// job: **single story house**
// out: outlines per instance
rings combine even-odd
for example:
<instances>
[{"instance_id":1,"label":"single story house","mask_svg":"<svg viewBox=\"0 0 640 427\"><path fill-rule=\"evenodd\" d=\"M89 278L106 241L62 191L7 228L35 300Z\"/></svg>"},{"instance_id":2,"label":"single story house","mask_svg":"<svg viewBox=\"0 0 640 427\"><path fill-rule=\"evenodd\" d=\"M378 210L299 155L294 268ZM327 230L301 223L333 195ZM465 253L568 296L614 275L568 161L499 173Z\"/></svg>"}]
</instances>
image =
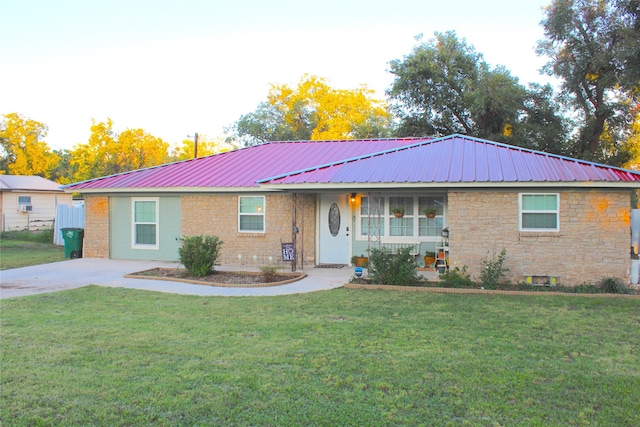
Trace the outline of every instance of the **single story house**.
<instances>
[{"instance_id":1,"label":"single story house","mask_svg":"<svg viewBox=\"0 0 640 427\"><path fill-rule=\"evenodd\" d=\"M0 213L2 220L1 231L30 230L38 230L52 227L56 215L57 205L72 205L72 194L66 193L59 184L38 176L0 175Z\"/></svg>"},{"instance_id":2,"label":"single story house","mask_svg":"<svg viewBox=\"0 0 640 427\"><path fill-rule=\"evenodd\" d=\"M182 235L214 234L224 240L221 263L266 265L282 261L281 243L294 243L297 267L327 264L349 265L353 255L366 254L369 248L410 246L419 265L425 252L444 251L450 267L466 267L471 276L478 276L483 261L506 250L505 266L511 279L518 282L533 277L552 277L568 286L608 276L627 279L630 262L630 224L631 192L640 186L640 173L460 135L437 138L379 139L372 140L272 142L219 154L100 178L66 186L66 191L84 193L86 213L84 256L160 260L177 260Z\"/></svg>"}]
</instances>

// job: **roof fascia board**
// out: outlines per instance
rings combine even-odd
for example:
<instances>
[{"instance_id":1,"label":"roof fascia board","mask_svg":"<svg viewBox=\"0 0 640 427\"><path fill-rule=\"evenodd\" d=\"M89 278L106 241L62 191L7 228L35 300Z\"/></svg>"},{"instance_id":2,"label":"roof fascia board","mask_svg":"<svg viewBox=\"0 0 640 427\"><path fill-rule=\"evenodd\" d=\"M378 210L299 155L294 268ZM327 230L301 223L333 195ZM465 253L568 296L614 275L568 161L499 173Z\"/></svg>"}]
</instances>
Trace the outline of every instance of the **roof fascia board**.
<instances>
[{"instance_id":1,"label":"roof fascia board","mask_svg":"<svg viewBox=\"0 0 640 427\"><path fill-rule=\"evenodd\" d=\"M0 191L3 192L14 192L12 193L20 192L41 193L53 193L64 194L65 192L64 190L60 189L56 190L52 189L51 190L45 189L33 189L23 188L25 189L19 188L12 188L10 189L1 189Z\"/></svg>"}]
</instances>

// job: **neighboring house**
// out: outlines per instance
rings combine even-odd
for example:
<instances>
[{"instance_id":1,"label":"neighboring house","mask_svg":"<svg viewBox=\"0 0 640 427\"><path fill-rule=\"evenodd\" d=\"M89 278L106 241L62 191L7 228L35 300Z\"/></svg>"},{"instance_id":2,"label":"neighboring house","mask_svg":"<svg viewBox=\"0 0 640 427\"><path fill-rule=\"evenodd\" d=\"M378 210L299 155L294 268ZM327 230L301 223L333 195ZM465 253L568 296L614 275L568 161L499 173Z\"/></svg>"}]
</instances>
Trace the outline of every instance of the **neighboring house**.
<instances>
[{"instance_id":1,"label":"neighboring house","mask_svg":"<svg viewBox=\"0 0 640 427\"><path fill-rule=\"evenodd\" d=\"M0 175L0 212L2 220L1 231L30 230L38 230L52 227L56 214L57 205L72 205L72 195L62 190L59 184L38 176Z\"/></svg>"},{"instance_id":2,"label":"neighboring house","mask_svg":"<svg viewBox=\"0 0 640 427\"><path fill-rule=\"evenodd\" d=\"M84 256L136 259L177 260L182 235L213 234L223 239L222 263L244 263L253 259L258 265L281 261L281 243L295 242L298 266L325 264L349 264L353 255L365 254L370 247L411 245L419 263L426 251L434 251L442 242L442 228L448 228L447 255L451 267L466 267L471 276L478 276L483 259L490 258L506 249L505 265L513 282L533 276L555 276L560 283L573 285L607 276L627 279L630 262L630 192L640 186L640 173L458 135L439 138L339 141L272 142L225 153L100 178L67 186L66 191L84 193L86 213ZM391 209L403 206L404 216L396 219ZM426 208L435 208L434 218L421 213Z\"/></svg>"}]
</instances>

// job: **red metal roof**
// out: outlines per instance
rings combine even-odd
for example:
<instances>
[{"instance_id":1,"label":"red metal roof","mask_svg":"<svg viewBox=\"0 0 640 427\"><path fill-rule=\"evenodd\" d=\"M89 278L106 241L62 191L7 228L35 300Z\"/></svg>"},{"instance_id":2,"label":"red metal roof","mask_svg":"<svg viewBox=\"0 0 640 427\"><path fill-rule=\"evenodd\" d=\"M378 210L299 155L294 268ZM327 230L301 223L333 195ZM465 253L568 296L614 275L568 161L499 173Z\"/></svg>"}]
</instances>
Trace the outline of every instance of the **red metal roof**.
<instances>
[{"instance_id":1,"label":"red metal roof","mask_svg":"<svg viewBox=\"0 0 640 427\"><path fill-rule=\"evenodd\" d=\"M358 184L484 184L497 185L501 183L568 183L572 182L599 183L640 183L640 173L520 148L494 142L458 135L438 139L420 138L372 140L272 142L211 156L148 168L69 185L65 189L75 191L138 189L232 188L254 188L262 184L317 185Z\"/></svg>"},{"instance_id":2,"label":"red metal roof","mask_svg":"<svg viewBox=\"0 0 640 427\"><path fill-rule=\"evenodd\" d=\"M95 179L66 186L67 190L79 191L93 189L120 189L206 187L258 187L257 181L273 176L310 167L412 144L425 138L403 138L396 139L320 141L272 142L205 157L153 167Z\"/></svg>"},{"instance_id":3,"label":"red metal roof","mask_svg":"<svg viewBox=\"0 0 640 427\"><path fill-rule=\"evenodd\" d=\"M515 183L626 182L640 182L640 173L574 159L459 135L454 135L425 141L397 149L343 161L273 177L261 182L272 184L328 184L435 183L460 184L471 183L482 184Z\"/></svg>"}]
</instances>

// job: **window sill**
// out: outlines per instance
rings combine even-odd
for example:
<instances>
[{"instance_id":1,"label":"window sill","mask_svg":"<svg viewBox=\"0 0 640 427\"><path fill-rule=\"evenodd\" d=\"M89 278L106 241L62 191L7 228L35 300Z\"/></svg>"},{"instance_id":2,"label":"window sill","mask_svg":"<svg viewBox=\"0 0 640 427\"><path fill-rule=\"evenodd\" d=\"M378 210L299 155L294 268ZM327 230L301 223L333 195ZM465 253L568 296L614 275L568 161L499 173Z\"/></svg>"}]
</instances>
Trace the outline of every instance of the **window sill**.
<instances>
[{"instance_id":1,"label":"window sill","mask_svg":"<svg viewBox=\"0 0 640 427\"><path fill-rule=\"evenodd\" d=\"M264 238L266 237L266 233L264 232L238 232L236 237L245 238Z\"/></svg>"},{"instance_id":2,"label":"window sill","mask_svg":"<svg viewBox=\"0 0 640 427\"><path fill-rule=\"evenodd\" d=\"M519 231L519 236L521 239L545 237L546 238L558 238L562 237L562 236L559 231Z\"/></svg>"}]
</instances>

